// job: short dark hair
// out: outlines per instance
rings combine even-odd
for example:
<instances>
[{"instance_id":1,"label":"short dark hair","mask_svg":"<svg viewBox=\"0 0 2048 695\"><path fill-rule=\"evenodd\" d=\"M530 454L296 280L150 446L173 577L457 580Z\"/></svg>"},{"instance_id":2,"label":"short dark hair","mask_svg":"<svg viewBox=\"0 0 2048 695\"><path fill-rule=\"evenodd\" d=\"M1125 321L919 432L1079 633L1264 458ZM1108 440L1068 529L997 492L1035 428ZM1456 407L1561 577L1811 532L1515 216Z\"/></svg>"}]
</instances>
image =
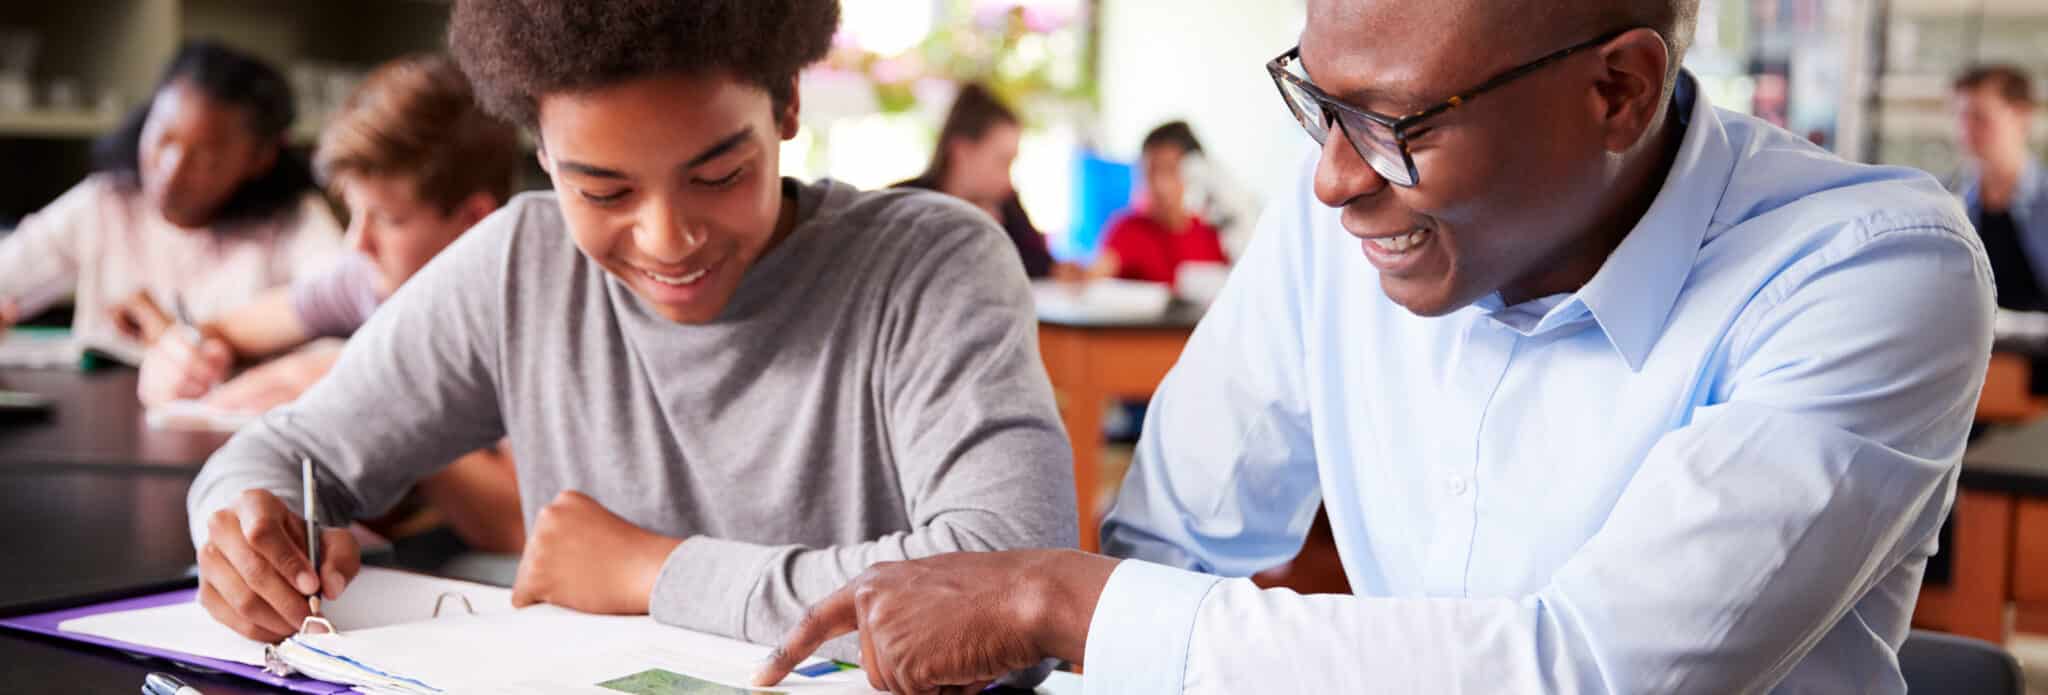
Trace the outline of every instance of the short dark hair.
<instances>
[{"instance_id":1,"label":"short dark hair","mask_svg":"<svg viewBox=\"0 0 2048 695\"><path fill-rule=\"evenodd\" d=\"M833 0L457 0L451 16L449 45L487 110L519 125L536 126L539 96L549 93L592 89L644 76L668 73L699 74L726 72L739 81L767 90L779 106L793 98L793 83L800 70L825 56L839 23L839 3Z\"/></svg>"},{"instance_id":2,"label":"short dark hair","mask_svg":"<svg viewBox=\"0 0 2048 695\"><path fill-rule=\"evenodd\" d=\"M287 133L296 116L293 96L288 82L275 69L260 60L215 41L199 40L183 44L165 69L152 93L152 97L175 83L183 83L214 100L237 107L243 114L250 134L279 148L279 154L270 170L244 183L222 206L215 219L226 222L261 219L293 209L305 194L317 188L308 163L285 147ZM131 191L140 185L139 166L141 133L153 103L146 101L126 116L119 127L94 143L94 170L112 175L116 186Z\"/></svg>"},{"instance_id":3,"label":"short dark hair","mask_svg":"<svg viewBox=\"0 0 2048 695\"><path fill-rule=\"evenodd\" d=\"M2022 106L2030 106L2034 103L2032 79L2025 69L2013 64L1986 64L1971 67L1956 78L1952 86L1956 92L1973 91L1983 87L2011 103Z\"/></svg>"},{"instance_id":4,"label":"short dark hair","mask_svg":"<svg viewBox=\"0 0 2048 695\"><path fill-rule=\"evenodd\" d=\"M952 164L948 145L956 140L978 141L994 128L1003 125L1019 125L1021 121L1015 111L1006 105L987 87L979 83L968 83L961 86L941 126L932 155L924 172L919 178L934 187L944 184Z\"/></svg>"},{"instance_id":5,"label":"short dark hair","mask_svg":"<svg viewBox=\"0 0 2048 695\"><path fill-rule=\"evenodd\" d=\"M1141 151L1148 151L1161 146L1172 146L1181 150L1183 154L1198 154L1203 151L1201 143L1195 136L1189 124L1185 121L1175 120L1156 127L1146 135L1142 142Z\"/></svg>"}]
</instances>

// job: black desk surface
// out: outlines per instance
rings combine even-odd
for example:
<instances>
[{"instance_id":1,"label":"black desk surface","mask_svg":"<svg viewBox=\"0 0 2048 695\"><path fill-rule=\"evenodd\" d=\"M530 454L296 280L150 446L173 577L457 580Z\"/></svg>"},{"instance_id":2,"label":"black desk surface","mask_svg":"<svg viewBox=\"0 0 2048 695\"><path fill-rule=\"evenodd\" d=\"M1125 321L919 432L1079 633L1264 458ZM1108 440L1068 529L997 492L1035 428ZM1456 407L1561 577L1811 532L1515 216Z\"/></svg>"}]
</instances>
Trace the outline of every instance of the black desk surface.
<instances>
[{"instance_id":1,"label":"black desk surface","mask_svg":"<svg viewBox=\"0 0 2048 695\"><path fill-rule=\"evenodd\" d=\"M104 592L173 579L185 574L194 561L184 506L185 491L194 470L164 468L51 466L0 468L0 553L5 559L0 575L0 605L15 605ZM143 677L150 671L174 672L208 694L267 692L258 685L178 671L166 662L136 660L107 650L0 630L0 693L137 693Z\"/></svg>"},{"instance_id":2,"label":"black desk surface","mask_svg":"<svg viewBox=\"0 0 2048 695\"><path fill-rule=\"evenodd\" d=\"M207 455L226 440L222 434L148 431L135 395L136 373L131 368L93 372L0 370L0 388L37 392L58 401L55 414L45 421L0 421L0 606L20 605L156 583L184 576L194 561L184 504L188 484ZM180 671L162 661L140 661L105 650L0 630L0 693L136 693L148 671L174 672L209 695L269 692L256 684Z\"/></svg>"},{"instance_id":3,"label":"black desk surface","mask_svg":"<svg viewBox=\"0 0 2048 695\"><path fill-rule=\"evenodd\" d=\"M144 410L136 398L137 372L131 368L117 367L88 373L64 370L0 370L0 389L28 391L53 399L57 404L49 419L40 421L0 420L0 470L55 465L77 465L152 468L197 468L213 450L225 443L227 435L208 432L150 430L145 424Z\"/></svg>"},{"instance_id":4,"label":"black desk surface","mask_svg":"<svg viewBox=\"0 0 2048 695\"><path fill-rule=\"evenodd\" d=\"M1965 453L1960 484L1968 488L1991 490L2031 496L2048 496L2048 419L1984 434L1971 444Z\"/></svg>"}]
</instances>

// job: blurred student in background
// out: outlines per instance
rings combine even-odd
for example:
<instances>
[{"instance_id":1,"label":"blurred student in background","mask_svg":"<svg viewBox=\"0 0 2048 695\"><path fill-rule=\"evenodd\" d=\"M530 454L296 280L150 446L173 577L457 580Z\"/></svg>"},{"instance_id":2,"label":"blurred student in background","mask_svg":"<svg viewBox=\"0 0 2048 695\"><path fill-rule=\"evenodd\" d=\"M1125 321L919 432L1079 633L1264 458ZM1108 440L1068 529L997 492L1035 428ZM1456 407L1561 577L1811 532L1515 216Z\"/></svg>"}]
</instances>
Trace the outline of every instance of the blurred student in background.
<instances>
[{"instance_id":1,"label":"blurred student in background","mask_svg":"<svg viewBox=\"0 0 2048 695\"><path fill-rule=\"evenodd\" d=\"M1952 186L1963 198L1992 263L2000 307L2032 311L2048 310L2048 294L2044 294L2041 282L2048 279L2048 180L2043 179L2044 170L2029 148L2029 130L2036 111L2030 75L2016 66L1995 65L1972 68L1954 81L1957 135L1966 166Z\"/></svg>"},{"instance_id":2,"label":"blurred student in background","mask_svg":"<svg viewBox=\"0 0 2048 695\"><path fill-rule=\"evenodd\" d=\"M197 342L179 332L167 332L154 343L143 362L139 396L147 404L202 397L220 408L257 413L292 400L326 374L341 350L329 343L271 359L227 381L236 364L268 359L321 338L347 338L370 319L372 312L436 255L508 199L521 155L516 129L482 111L466 78L450 57L423 54L393 61L372 72L323 131L315 156L315 171L349 209L348 252L325 272L270 291L199 326ZM511 460L495 446L470 453L418 484L413 502L431 507L469 547L490 552L517 552L523 543L523 523ZM384 517L395 523L418 509L403 503L397 513Z\"/></svg>"},{"instance_id":3,"label":"blurred student in background","mask_svg":"<svg viewBox=\"0 0 2048 695\"><path fill-rule=\"evenodd\" d=\"M0 328L36 314L69 295L75 296L74 330L93 344L140 348L168 326L181 305L191 316L206 317L248 302L263 290L323 270L340 246L341 231L318 194L306 164L284 149L295 106L288 84L271 66L211 41L183 45L168 66L149 100L95 147L96 172L0 239Z\"/></svg>"},{"instance_id":4,"label":"blurred student in background","mask_svg":"<svg viewBox=\"0 0 2048 695\"><path fill-rule=\"evenodd\" d=\"M1028 277L1041 279L1052 272L1053 262L1045 236L1033 225L1015 192L1010 175L1021 141L1021 122L1017 115L983 85L971 83L962 86L941 128L933 154L923 174L894 186L940 191L971 203L992 215L1006 231L1023 262Z\"/></svg>"},{"instance_id":5,"label":"blurred student in background","mask_svg":"<svg viewBox=\"0 0 2048 695\"><path fill-rule=\"evenodd\" d=\"M1109 277L1167 284L1173 284L1181 267L1189 263L1228 264L1218 231L1190 209L1186 202L1188 187L1185 166L1203 151L1187 122L1173 121L1155 128L1144 138L1141 151L1142 195L1139 204L1110 223L1095 261L1084 269L1063 267L1061 273L1064 279L1081 280Z\"/></svg>"},{"instance_id":6,"label":"blurred student in background","mask_svg":"<svg viewBox=\"0 0 2048 695\"><path fill-rule=\"evenodd\" d=\"M269 359L323 337L346 338L367 321L374 310L442 249L509 197L520 154L516 130L477 108L466 79L450 58L427 55L399 59L372 72L324 131L314 158L322 181L349 207L348 248L328 270L270 290L199 325L197 344L184 335L168 334L155 342L145 360L139 395L146 404L208 396L224 407L259 411L292 399L327 370L339 349L307 350L268 362L223 385L237 364Z\"/></svg>"}]
</instances>

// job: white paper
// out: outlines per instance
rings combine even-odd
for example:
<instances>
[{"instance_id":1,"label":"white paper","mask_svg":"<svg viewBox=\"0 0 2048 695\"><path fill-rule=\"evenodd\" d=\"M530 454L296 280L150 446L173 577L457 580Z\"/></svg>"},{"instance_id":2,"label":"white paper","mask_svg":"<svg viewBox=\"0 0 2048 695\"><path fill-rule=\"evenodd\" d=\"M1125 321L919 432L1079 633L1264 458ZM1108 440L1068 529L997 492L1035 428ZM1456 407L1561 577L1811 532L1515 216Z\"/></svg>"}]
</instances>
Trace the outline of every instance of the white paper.
<instances>
[{"instance_id":1,"label":"white paper","mask_svg":"<svg viewBox=\"0 0 2048 695\"><path fill-rule=\"evenodd\" d=\"M1053 281L1037 281L1033 283L1035 309L1038 317L1045 320L1083 322L1139 322L1159 319L1163 316L1172 298L1171 290L1163 284L1116 279L1092 280L1080 288Z\"/></svg>"},{"instance_id":2,"label":"white paper","mask_svg":"<svg viewBox=\"0 0 2048 695\"><path fill-rule=\"evenodd\" d=\"M146 422L151 429L180 431L197 431L231 433L260 418L258 414L221 409L199 400L175 400L151 407L146 412Z\"/></svg>"},{"instance_id":3,"label":"white paper","mask_svg":"<svg viewBox=\"0 0 2048 695\"><path fill-rule=\"evenodd\" d=\"M305 645L349 659L380 672L412 678L450 693L583 692L596 684L658 668L742 689L769 654L770 648L662 625L645 616L597 616L541 604L509 613L449 618L332 635L309 635L296 638ZM786 683L765 690L792 693L869 693L863 673L842 671L815 679L793 675Z\"/></svg>"},{"instance_id":4,"label":"white paper","mask_svg":"<svg viewBox=\"0 0 2048 695\"><path fill-rule=\"evenodd\" d=\"M245 638L215 621L195 601L152 608L89 616L65 621L58 626L61 631L114 639L150 647L256 666L263 665L263 643Z\"/></svg>"},{"instance_id":5,"label":"white paper","mask_svg":"<svg viewBox=\"0 0 2048 695\"><path fill-rule=\"evenodd\" d=\"M54 331L28 327L9 330L0 327L0 367L32 369L77 369L82 351L78 342L73 339L69 331Z\"/></svg>"},{"instance_id":6,"label":"white paper","mask_svg":"<svg viewBox=\"0 0 2048 695\"><path fill-rule=\"evenodd\" d=\"M323 603L323 614L341 631L359 630L429 619L433 615L435 599L446 591L466 596L478 614L512 611L509 589L376 567L365 567L345 589L341 598ZM259 666L263 665L263 643L247 639L215 621L198 603L192 602L70 619L58 625L61 631L114 639L154 648ZM461 602L452 598L444 604L444 615L464 613Z\"/></svg>"},{"instance_id":7,"label":"white paper","mask_svg":"<svg viewBox=\"0 0 2048 695\"><path fill-rule=\"evenodd\" d=\"M604 616L585 614L546 604L513 610L508 589L373 567L364 569L338 600L327 603L325 613L341 633L302 635L296 641L390 674L417 680L449 693L614 693L596 684L658 668L742 689L771 652L768 647L662 625L647 616ZM112 638L151 647L261 666L265 644L243 638L212 620L195 602L74 619L59 625L62 631ZM808 695L870 692L863 672L845 671L814 678L795 675L764 691ZM1055 673L1038 691L1050 695L1078 695L1081 683L1071 674ZM431 619L434 601L446 591L465 596L476 613L471 616L454 598L445 602L441 618ZM343 670L335 660L320 660L322 676L333 676ZM363 692L407 692L363 686ZM338 678L337 682L358 683L374 679ZM295 664L308 653L292 649Z\"/></svg>"}]
</instances>

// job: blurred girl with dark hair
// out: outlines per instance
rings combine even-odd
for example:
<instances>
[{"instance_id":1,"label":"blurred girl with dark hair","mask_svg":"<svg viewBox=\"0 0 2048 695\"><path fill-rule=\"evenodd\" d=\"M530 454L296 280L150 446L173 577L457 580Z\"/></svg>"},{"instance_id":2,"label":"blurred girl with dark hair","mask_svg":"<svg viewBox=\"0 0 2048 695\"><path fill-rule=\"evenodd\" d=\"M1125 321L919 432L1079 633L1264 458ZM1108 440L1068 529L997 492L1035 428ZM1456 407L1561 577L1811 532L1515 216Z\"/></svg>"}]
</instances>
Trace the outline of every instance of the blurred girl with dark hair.
<instances>
[{"instance_id":1,"label":"blurred girl with dark hair","mask_svg":"<svg viewBox=\"0 0 2048 695\"><path fill-rule=\"evenodd\" d=\"M288 84L271 66L214 42L192 42L182 47L167 67L151 98L95 147L95 172L0 240L0 328L40 311L69 294L75 297L74 331L84 340L102 346L135 346L152 340L168 326L176 307L183 306L191 321L246 303L260 292L321 268L341 245L341 231L319 195L307 164L284 148L295 108Z\"/></svg>"}]
</instances>

